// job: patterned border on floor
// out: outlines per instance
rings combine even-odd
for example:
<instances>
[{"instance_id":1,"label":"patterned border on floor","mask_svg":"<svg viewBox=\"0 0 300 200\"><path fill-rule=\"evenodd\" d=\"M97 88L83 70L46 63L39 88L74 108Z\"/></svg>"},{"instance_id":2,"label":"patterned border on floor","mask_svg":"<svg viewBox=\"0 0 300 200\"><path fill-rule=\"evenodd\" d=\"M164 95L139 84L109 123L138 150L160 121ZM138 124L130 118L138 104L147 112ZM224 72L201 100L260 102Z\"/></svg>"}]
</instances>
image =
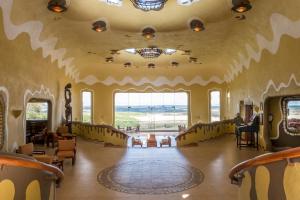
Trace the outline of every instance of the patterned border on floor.
<instances>
[{"instance_id":1,"label":"patterned border on floor","mask_svg":"<svg viewBox=\"0 0 300 200\"><path fill-rule=\"evenodd\" d=\"M183 164L177 162L160 160L153 160L141 160L129 162L121 163L105 169L100 172L97 177L99 183L105 187L112 190L125 193L134 194L144 194L155 195L175 193L184 191L190 189L199 185L204 181L204 175L202 171L189 165ZM166 182L158 177L161 176L160 171L164 171L161 177L166 177ZM154 172L150 170L155 168L156 170L152 181L151 177ZM139 169L138 167L145 168L144 171ZM176 178L173 183L173 178L176 176ZM149 174L144 175L149 172L146 170L150 171Z\"/></svg>"}]
</instances>

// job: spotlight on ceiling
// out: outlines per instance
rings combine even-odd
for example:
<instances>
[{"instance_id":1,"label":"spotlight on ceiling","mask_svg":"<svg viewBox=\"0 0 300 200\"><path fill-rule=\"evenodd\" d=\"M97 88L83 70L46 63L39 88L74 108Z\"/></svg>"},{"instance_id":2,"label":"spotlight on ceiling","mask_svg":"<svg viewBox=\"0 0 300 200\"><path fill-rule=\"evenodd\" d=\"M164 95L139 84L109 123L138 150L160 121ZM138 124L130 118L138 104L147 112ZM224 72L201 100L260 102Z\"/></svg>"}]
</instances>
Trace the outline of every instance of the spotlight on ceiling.
<instances>
[{"instance_id":1,"label":"spotlight on ceiling","mask_svg":"<svg viewBox=\"0 0 300 200\"><path fill-rule=\"evenodd\" d=\"M155 68L155 64L151 63L149 65L148 63L148 68L149 68L152 69L150 68L154 69Z\"/></svg>"},{"instance_id":2,"label":"spotlight on ceiling","mask_svg":"<svg viewBox=\"0 0 300 200\"><path fill-rule=\"evenodd\" d=\"M114 61L113 57L107 57L106 60L107 63L112 63Z\"/></svg>"},{"instance_id":3,"label":"spotlight on ceiling","mask_svg":"<svg viewBox=\"0 0 300 200\"><path fill-rule=\"evenodd\" d=\"M205 30L204 24L199 20L198 19L194 19L190 22L190 26L191 30L193 30L195 32L199 32Z\"/></svg>"},{"instance_id":4,"label":"spotlight on ceiling","mask_svg":"<svg viewBox=\"0 0 300 200\"><path fill-rule=\"evenodd\" d=\"M250 0L232 0L232 4L233 4L232 10L238 13L243 13L250 10L252 7L249 1Z\"/></svg>"},{"instance_id":5,"label":"spotlight on ceiling","mask_svg":"<svg viewBox=\"0 0 300 200\"><path fill-rule=\"evenodd\" d=\"M190 57L189 60L190 63L197 63L197 58L193 57Z\"/></svg>"},{"instance_id":6,"label":"spotlight on ceiling","mask_svg":"<svg viewBox=\"0 0 300 200\"><path fill-rule=\"evenodd\" d=\"M126 62L125 64L124 62L124 67L126 68L131 67L132 64L130 62Z\"/></svg>"},{"instance_id":7,"label":"spotlight on ceiling","mask_svg":"<svg viewBox=\"0 0 300 200\"><path fill-rule=\"evenodd\" d=\"M50 0L48 3L48 9L53 12L57 13L61 13L67 10L66 0Z\"/></svg>"},{"instance_id":8,"label":"spotlight on ceiling","mask_svg":"<svg viewBox=\"0 0 300 200\"><path fill-rule=\"evenodd\" d=\"M155 36L155 30L152 28L148 27L144 29L143 28L142 35L143 37L147 39L153 39Z\"/></svg>"},{"instance_id":9,"label":"spotlight on ceiling","mask_svg":"<svg viewBox=\"0 0 300 200\"><path fill-rule=\"evenodd\" d=\"M174 61L172 63L171 61L171 66L174 67L178 67L179 63Z\"/></svg>"},{"instance_id":10,"label":"spotlight on ceiling","mask_svg":"<svg viewBox=\"0 0 300 200\"><path fill-rule=\"evenodd\" d=\"M106 25L107 24L103 21L97 21L93 23L92 26L93 26L92 29L97 32L103 32L107 30Z\"/></svg>"}]
</instances>

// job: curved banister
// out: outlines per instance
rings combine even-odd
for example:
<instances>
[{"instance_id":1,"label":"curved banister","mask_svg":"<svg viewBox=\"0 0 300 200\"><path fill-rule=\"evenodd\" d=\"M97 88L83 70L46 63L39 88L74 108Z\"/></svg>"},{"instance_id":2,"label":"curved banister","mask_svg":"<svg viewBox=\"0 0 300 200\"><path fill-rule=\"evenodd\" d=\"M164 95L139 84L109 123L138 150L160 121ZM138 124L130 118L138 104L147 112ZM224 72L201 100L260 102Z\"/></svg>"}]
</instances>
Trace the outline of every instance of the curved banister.
<instances>
[{"instance_id":1,"label":"curved banister","mask_svg":"<svg viewBox=\"0 0 300 200\"><path fill-rule=\"evenodd\" d=\"M45 171L47 172L55 175L58 183L63 180L64 176L64 174L59 168L55 167L55 166L40 162L34 159L29 159L31 158L16 156L10 155L3 154L5 155L0 155L0 166L6 165L7 166L21 167L35 169Z\"/></svg>"},{"instance_id":2,"label":"curved banister","mask_svg":"<svg viewBox=\"0 0 300 200\"><path fill-rule=\"evenodd\" d=\"M229 123L234 123L232 119L228 119L230 120L216 121L218 122L204 123L200 122L200 123L195 124L189 128L187 128L189 129L179 134L175 139L177 140L177 139L182 137L190 133L195 131L197 128L205 126L212 126L220 124Z\"/></svg>"},{"instance_id":3,"label":"curved banister","mask_svg":"<svg viewBox=\"0 0 300 200\"><path fill-rule=\"evenodd\" d=\"M295 148L273 153L269 153L258 156L240 163L231 169L230 174L229 172L229 177L231 180L232 181L238 181L238 174L243 171L249 168L254 167L261 165L269 164L275 162L290 159L299 158L300 156L300 147Z\"/></svg>"},{"instance_id":4,"label":"curved banister","mask_svg":"<svg viewBox=\"0 0 300 200\"><path fill-rule=\"evenodd\" d=\"M114 132L117 133L121 134L126 137L129 137L126 133L122 131L117 129L114 127L110 125L104 124L92 124L84 123L76 121L77 122L71 122L75 125L77 124L85 126L100 128L105 128L109 129Z\"/></svg>"}]
</instances>

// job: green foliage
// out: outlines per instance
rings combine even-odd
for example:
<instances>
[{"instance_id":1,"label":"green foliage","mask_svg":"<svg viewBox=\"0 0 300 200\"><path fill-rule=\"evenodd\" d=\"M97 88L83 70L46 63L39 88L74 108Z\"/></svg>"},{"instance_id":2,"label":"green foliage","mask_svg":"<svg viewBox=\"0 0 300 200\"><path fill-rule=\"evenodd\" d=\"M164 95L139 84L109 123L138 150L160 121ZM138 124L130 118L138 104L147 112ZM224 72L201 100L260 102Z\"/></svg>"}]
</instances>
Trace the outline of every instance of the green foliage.
<instances>
[{"instance_id":1,"label":"green foliage","mask_svg":"<svg viewBox=\"0 0 300 200\"><path fill-rule=\"evenodd\" d=\"M26 119L29 120L47 120L48 116L48 107L47 103L28 103L27 106L26 115Z\"/></svg>"}]
</instances>

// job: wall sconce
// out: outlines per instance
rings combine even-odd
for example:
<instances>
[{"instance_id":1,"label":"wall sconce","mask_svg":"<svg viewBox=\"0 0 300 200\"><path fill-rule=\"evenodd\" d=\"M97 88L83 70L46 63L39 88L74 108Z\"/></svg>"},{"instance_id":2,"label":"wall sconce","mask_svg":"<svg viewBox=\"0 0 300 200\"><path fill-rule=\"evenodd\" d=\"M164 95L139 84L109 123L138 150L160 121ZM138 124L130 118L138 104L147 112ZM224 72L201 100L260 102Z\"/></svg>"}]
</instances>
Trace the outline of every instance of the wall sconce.
<instances>
[{"instance_id":1,"label":"wall sconce","mask_svg":"<svg viewBox=\"0 0 300 200\"><path fill-rule=\"evenodd\" d=\"M22 113L23 110L19 109L15 109L11 110L11 112L15 119L19 117Z\"/></svg>"}]
</instances>

